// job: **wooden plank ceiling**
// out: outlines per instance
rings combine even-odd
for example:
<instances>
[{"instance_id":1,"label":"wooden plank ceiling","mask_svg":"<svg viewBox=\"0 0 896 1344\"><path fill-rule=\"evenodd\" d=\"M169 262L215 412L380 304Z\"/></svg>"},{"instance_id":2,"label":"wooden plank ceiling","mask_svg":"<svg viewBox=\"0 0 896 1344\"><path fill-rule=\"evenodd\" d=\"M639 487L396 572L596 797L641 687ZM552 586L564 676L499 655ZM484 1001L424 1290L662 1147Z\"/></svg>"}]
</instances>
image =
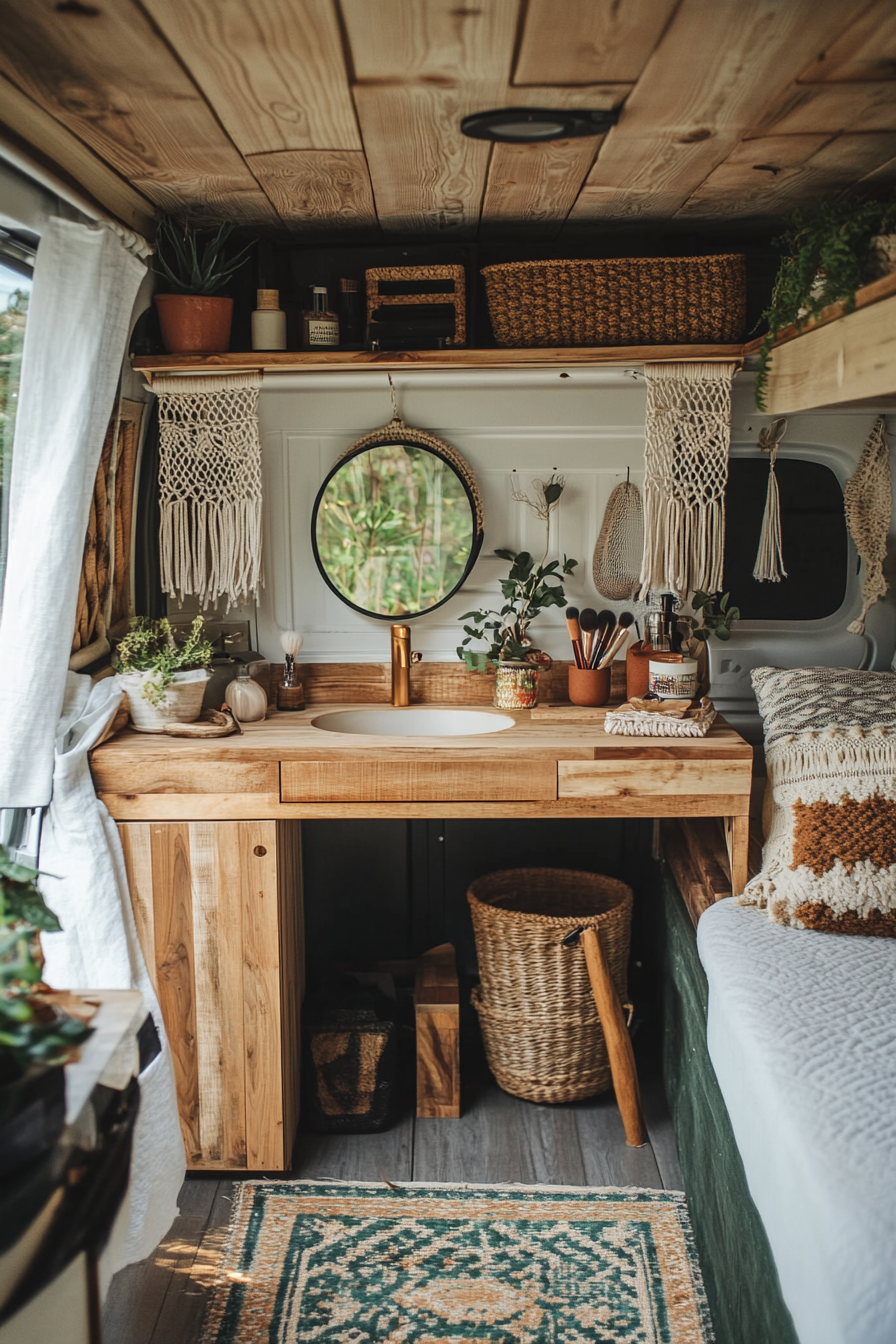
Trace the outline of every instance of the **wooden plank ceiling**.
<instances>
[{"instance_id":1,"label":"wooden plank ceiling","mask_svg":"<svg viewBox=\"0 0 896 1344\"><path fill-rule=\"evenodd\" d=\"M204 221L226 219L274 233L309 237L347 231L460 239L513 227L547 239L564 229L612 222L762 220L856 189L888 190L896 180L896 4L887 0L552 0L0 0L0 132L31 144L121 217L139 218L141 204ZM620 109L619 123L604 136L535 145L492 145L460 135L463 115L503 106Z\"/></svg>"}]
</instances>

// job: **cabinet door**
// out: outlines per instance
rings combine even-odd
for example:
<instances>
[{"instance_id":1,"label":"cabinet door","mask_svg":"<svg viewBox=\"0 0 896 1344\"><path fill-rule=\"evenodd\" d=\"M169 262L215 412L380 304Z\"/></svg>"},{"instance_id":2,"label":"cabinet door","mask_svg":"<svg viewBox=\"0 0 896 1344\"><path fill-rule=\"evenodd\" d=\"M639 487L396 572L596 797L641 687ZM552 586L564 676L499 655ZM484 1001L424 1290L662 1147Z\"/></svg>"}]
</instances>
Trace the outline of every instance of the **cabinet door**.
<instances>
[{"instance_id":1,"label":"cabinet door","mask_svg":"<svg viewBox=\"0 0 896 1344\"><path fill-rule=\"evenodd\" d=\"M291 821L126 823L119 825L139 937L158 997L171 1048L187 1162L192 1169L285 1170L289 1165L298 1116L299 1020L303 976L300 824Z\"/></svg>"}]
</instances>

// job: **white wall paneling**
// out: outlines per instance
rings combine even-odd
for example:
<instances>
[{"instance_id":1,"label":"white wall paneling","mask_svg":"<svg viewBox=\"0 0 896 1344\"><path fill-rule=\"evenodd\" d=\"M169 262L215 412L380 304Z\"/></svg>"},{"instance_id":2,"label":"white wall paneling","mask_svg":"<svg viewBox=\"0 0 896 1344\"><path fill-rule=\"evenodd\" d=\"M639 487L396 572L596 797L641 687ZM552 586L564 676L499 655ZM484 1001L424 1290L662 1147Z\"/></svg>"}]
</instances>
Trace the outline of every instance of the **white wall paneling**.
<instances>
[{"instance_id":1,"label":"white wall paneling","mask_svg":"<svg viewBox=\"0 0 896 1344\"><path fill-rule=\"evenodd\" d=\"M429 661L452 660L462 633L458 615L495 599L507 564L492 555L497 546L540 552L541 524L510 497L515 478L523 487L557 469L568 483L552 529L552 553L573 555L580 564L566 591L574 604L604 606L591 580L592 553L609 493L631 471L631 480L643 484L645 384L638 369L572 370L568 372L408 371L395 376L400 412L408 425L425 428L450 442L467 458L483 490L486 533L482 553L463 591L435 613L414 620L414 644ZM258 644L267 657L280 657L278 631L291 624L304 633L303 659L310 661L385 661L388 657L388 622L362 617L337 599L318 575L310 543L311 510L317 490L339 453L362 435L390 420L391 408L386 374L367 372L267 375L259 401L265 484L265 586L256 612L233 613L257 618ZM846 625L858 609L861 580L852 548L846 599L840 611L820 622L742 622L729 646L713 648L714 692L731 713L750 712L749 669L762 663L888 666L896 640L896 608L888 601L869 613L867 638L847 634ZM827 463L844 483L855 467L875 414L867 410L822 412L791 417L781 456L803 456ZM759 427L770 419L754 412L751 375L739 375L733 392L732 454L755 455ZM570 656L563 614L553 611L540 616L532 631L553 657Z\"/></svg>"}]
</instances>

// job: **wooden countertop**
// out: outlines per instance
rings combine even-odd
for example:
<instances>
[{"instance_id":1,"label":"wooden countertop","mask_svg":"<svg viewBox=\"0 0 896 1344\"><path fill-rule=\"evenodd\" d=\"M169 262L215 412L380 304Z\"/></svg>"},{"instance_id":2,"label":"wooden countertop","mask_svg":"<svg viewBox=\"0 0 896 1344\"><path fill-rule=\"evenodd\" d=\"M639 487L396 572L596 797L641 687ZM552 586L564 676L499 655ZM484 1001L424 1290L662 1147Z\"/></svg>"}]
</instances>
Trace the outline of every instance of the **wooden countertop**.
<instances>
[{"instance_id":1,"label":"wooden countertop","mask_svg":"<svg viewBox=\"0 0 896 1344\"><path fill-rule=\"evenodd\" d=\"M514 727L494 733L452 737L417 737L340 734L316 726L329 713L384 709L385 705L335 703L310 707L298 713L272 712L264 722L243 725L243 734L215 739L188 739L125 730L93 752L92 765L98 791L104 792L114 773L116 786L121 787L122 773L131 767L199 765L210 767L240 764L381 758L449 762L453 757L495 761L520 757L558 760L589 760L752 759L752 748L720 717L705 738L682 739L629 737L605 733L602 723L607 709L584 711L581 722L564 720L572 706L543 707L533 711L513 711ZM483 711L483 705L460 706L431 704L411 708Z\"/></svg>"}]
</instances>

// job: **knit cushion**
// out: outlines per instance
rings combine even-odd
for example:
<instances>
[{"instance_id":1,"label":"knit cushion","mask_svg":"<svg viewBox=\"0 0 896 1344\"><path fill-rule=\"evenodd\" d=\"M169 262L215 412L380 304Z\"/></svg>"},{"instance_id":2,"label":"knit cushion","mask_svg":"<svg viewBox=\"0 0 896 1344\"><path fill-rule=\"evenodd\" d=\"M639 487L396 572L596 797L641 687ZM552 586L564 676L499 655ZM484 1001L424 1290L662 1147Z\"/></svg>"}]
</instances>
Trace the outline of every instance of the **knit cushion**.
<instances>
[{"instance_id":1,"label":"knit cushion","mask_svg":"<svg viewBox=\"0 0 896 1344\"><path fill-rule=\"evenodd\" d=\"M772 919L778 923L855 934L896 937L896 674L815 667L790 670L758 668L751 675L765 729L767 771L774 805L760 873L747 885L741 902L766 907Z\"/></svg>"}]
</instances>

